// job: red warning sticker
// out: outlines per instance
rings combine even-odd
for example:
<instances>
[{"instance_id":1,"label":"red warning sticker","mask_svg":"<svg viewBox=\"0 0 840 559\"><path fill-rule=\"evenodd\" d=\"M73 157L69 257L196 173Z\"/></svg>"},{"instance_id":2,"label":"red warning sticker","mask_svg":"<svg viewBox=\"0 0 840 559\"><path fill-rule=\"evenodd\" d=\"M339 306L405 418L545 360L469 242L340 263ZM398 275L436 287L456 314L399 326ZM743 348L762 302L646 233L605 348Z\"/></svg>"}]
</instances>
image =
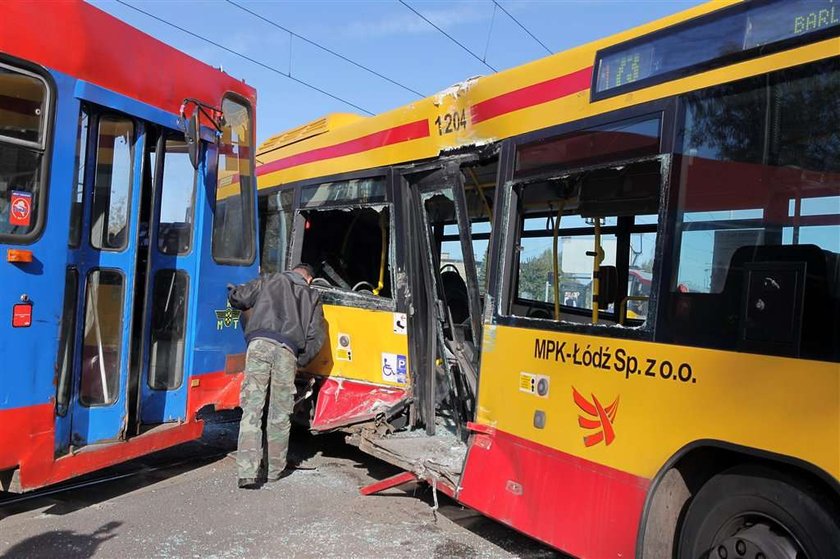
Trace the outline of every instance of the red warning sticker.
<instances>
[{"instance_id":1,"label":"red warning sticker","mask_svg":"<svg viewBox=\"0 0 840 559\"><path fill-rule=\"evenodd\" d=\"M30 327L32 322L32 303L20 303L13 306L12 326L16 328L26 327Z\"/></svg>"},{"instance_id":2,"label":"red warning sticker","mask_svg":"<svg viewBox=\"0 0 840 559\"><path fill-rule=\"evenodd\" d=\"M10 224L16 226L29 226L31 221L32 205L32 193L17 191L12 191L11 196L11 207L9 217Z\"/></svg>"}]
</instances>

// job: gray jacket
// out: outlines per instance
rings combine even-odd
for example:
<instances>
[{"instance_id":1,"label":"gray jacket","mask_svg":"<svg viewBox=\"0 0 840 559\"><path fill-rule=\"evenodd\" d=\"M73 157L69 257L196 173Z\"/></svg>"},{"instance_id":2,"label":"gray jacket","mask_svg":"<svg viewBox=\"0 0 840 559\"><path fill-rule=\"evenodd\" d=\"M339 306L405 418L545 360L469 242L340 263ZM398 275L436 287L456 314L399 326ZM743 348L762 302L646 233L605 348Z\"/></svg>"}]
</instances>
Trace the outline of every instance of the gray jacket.
<instances>
[{"instance_id":1,"label":"gray jacket","mask_svg":"<svg viewBox=\"0 0 840 559\"><path fill-rule=\"evenodd\" d=\"M281 273L265 274L245 284L229 287L228 297L232 307L246 312L247 319L244 323L245 335L248 342L257 337L273 339L289 347L298 356L298 366L307 366L320 350L325 339L325 325L319 291L310 288L302 276L292 270Z\"/></svg>"}]
</instances>

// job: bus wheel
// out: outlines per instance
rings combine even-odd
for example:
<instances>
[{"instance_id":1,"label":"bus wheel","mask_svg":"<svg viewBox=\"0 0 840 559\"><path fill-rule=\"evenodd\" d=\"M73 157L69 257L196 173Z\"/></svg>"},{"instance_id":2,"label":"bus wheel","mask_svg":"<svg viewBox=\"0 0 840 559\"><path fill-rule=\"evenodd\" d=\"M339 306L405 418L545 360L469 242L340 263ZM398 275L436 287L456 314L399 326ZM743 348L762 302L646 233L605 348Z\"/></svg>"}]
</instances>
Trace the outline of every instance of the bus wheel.
<instances>
[{"instance_id":1,"label":"bus wheel","mask_svg":"<svg viewBox=\"0 0 840 559\"><path fill-rule=\"evenodd\" d=\"M832 514L814 493L783 474L762 467L736 467L714 476L699 491L689 504L680 534L677 555L679 559L835 559L840 549L840 527Z\"/></svg>"}]
</instances>

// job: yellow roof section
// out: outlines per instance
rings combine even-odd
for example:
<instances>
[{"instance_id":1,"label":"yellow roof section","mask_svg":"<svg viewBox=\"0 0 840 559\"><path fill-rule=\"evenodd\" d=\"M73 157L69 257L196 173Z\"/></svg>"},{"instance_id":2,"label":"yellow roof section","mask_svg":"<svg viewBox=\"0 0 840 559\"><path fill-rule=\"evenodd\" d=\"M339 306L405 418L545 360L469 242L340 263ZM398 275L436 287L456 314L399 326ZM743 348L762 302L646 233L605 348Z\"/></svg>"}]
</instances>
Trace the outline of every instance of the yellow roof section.
<instances>
[{"instance_id":1,"label":"yellow roof section","mask_svg":"<svg viewBox=\"0 0 840 559\"><path fill-rule=\"evenodd\" d=\"M273 137L258 148L258 188L272 188L296 181L435 158L450 150L491 143L507 138L703 88L830 56L837 56L836 38L681 77L596 101L591 100L590 90L596 55L601 49L687 21L738 3L743 0L713 0L637 27L491 75L467 80L433 95L371 117L348 114L331 115Z\"/></svg>"},{"instance_id":2,"label":"yellow roof section","mask_svg":"<svg viewBox=\"0 0 840 559\"><path fill-rule=\"evenodd\" d=\"M273 136L261 144L258 148L258 153L264 153L305 140L312 137L329 132L352 123L365 119L367 117L352 113L332 113L325 116L300 126Z\"/></svg>"}]
</instances>

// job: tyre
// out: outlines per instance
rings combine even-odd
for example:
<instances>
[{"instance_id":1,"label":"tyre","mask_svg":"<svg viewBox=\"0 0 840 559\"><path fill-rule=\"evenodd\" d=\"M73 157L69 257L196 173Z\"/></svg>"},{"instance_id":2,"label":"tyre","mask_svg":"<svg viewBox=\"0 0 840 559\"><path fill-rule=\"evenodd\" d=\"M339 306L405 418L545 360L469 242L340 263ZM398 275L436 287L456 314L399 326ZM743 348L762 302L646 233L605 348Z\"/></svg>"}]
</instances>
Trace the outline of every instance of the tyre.
<instances>
[{"instance_id":1,"label":"tyre","mask_svg":"<svg viewBox=\"0 0 840 559\"><path fill-rule=\"evenodd\" d=\"M689 503L679 536L677 558L683 559L840 559L840 521L837 510L826 500L805 485L786 475L768 468L739 466L712 477Z\"/></svg>"}]
</instances>

